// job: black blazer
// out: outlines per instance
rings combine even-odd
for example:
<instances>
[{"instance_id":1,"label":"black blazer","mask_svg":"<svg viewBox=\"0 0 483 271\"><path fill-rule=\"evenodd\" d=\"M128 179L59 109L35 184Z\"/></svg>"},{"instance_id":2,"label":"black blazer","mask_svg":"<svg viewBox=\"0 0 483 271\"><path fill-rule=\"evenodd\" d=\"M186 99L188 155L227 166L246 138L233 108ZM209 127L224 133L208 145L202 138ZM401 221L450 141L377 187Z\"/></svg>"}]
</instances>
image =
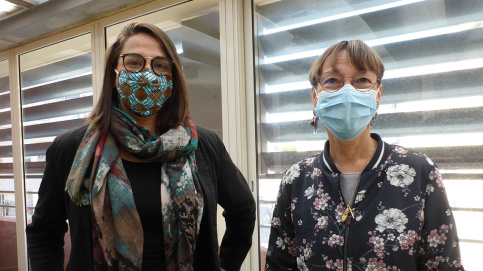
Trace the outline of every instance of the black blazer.
<instances>
[{"instance_id":1,"label":"black blazer","mask_svg":"<svg viewBox=\"0 0 483 271\"><path fill-rule=\"evenodd\" d=\"M194 270L220 270L220 265L226 270L239 270L250 248L255 221L256 203L244 177L233 163L222 142L215 133L205 128L197 126L199 140L197 149L195 153L198 170L197 175L201 184L205 205L203 213L199 236L195 249ZM71 243L71 252L67 270L92 270L92 240L90 206L78 206L74 204L64 190L66 181L78 147L85 133L87 125L59 135L47 150L46 166L39 190L39 198L32 219L32 223L27 226L28 253L33 271L45 271L63 270L64 256L64 235L68 228L67 221L70 227ZM220 248L218 248L217 227L217 203L224 208L223 216L226 222L226 230Z\"/></svg>"}]
</instances>

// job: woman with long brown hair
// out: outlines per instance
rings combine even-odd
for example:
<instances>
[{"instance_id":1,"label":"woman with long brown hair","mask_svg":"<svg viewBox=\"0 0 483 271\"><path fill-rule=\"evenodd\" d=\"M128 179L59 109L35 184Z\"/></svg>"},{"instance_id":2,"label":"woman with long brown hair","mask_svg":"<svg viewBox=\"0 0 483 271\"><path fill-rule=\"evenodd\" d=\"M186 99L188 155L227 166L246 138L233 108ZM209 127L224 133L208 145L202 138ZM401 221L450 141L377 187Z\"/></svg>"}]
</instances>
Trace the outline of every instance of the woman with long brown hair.
<instances>
[{"instance_id":1,"label":"woman with long brown hair","mask_svg":"<svg viewBox=\"0 0 483 271\"><path fill-rule=\"evenodd\" d=\"M221 140L212 131L195 125L189 117L188 92L177 50L169 38L159 27L145 23L131 23L124 28L108 52L101 97L89 118L89 124L58 136L47 151L47 164L39 191L39 199L31 222L27 227L29 259L33 270L63 270L63 240L67 227L67 220L70 227L71 253L67 270L221 270L238 270L250 248L255 219L255 201L244 178L230 158ZM220 247L218 247L216 213L217 203L224 208L226 231Z\"/></svg>"}]
</instances>

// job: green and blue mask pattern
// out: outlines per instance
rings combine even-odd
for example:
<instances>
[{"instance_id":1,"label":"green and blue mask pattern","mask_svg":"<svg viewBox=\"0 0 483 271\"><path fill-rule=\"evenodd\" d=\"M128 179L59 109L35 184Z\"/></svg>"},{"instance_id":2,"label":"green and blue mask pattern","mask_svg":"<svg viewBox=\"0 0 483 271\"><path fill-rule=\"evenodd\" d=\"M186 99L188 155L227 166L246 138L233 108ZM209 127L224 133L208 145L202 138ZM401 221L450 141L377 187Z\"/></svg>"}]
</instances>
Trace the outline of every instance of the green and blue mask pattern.
<instances>
[{"instance_id":1,"label":"green and blue mask pattern","mask_svg":"<svg viewBox=\"0 0 483 271\"><path fill-rule=\"evenodd\" d=\"M117 89L121 102L133 113L140 116L149 116L159 111L167 99L171 96L173 85L171 74L158 76L151 71L151 69L146 69L148 70L138 72L116 71L119 76Z\"/></svg>"}]
</instances>

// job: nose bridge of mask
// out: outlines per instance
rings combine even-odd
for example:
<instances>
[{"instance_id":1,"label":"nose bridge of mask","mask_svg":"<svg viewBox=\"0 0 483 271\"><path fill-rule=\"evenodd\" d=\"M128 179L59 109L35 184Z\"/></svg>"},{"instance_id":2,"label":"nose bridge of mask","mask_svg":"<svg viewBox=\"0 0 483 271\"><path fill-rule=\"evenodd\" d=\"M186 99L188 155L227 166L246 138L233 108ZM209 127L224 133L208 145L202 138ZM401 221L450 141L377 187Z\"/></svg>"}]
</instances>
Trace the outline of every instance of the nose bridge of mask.
<instances>
[{"instance_id":1,"label":"nose bridge of mask","mask_svg":"<svg viewBox=\"0 0 483 271\"><path fill-rule=\"evenodd\" d=\"M377 94L377 91L373 89L368 89L358 90L353 86L350 84L345 84L343 87L336 91L329 91L323 90L317 94L317 98L319 98L324 92L330 95L335 95L335 94L347 91L355 91L359 93L366 94L367 94L370 96L374 95L372 94Z\"/></svg>"},{"instance_id":2,"label":"nose bridge of mask","mask_svg":"<svg viewBox=\"0 0 483 271\"><path fill-rule=\"evenodd\" d=\"M317 99L319 103L321 99L332 97L331 98L338 96L342 96L338 99L343 99L347 102L361 103L361 99L364 100L364 104L368 104L376 106L377 91L371 89L363 90L359 90L355 89L352 85L346 84L340 89L336 91L327 91L323 90L317 94ZM353 95L344 95L345 92L353 92L357 93L357 98Z\"/></svg>"},{"instance_id":3,"label":"nose bridge of mask","mask_svg":"<svg viewBox=\"0 0 483 271\"><path fill-rule=\"evenodd\" d=\"M137 72L132 72L126 71L124 70L119 73L119 78L120 78L131 84L135 84L142 83L140 84L152 83L156 83L160 80L161 76L156 75L150 68L146 68Z\"/></svg>"}]
</instances>

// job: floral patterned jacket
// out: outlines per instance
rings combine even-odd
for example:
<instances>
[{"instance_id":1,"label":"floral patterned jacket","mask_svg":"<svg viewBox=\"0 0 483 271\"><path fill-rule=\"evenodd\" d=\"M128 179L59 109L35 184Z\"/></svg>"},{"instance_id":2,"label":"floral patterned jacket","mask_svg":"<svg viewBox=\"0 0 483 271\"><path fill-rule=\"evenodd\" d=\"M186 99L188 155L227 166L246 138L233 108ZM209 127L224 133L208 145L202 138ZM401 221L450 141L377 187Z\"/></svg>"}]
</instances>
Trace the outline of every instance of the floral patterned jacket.
<instances>
[{"instance_id":1,"label":"floral patterned jacket","mask_svg":"<svg viewBox=\"0 0 483 271\"><path fill-rule=\"evenodd\" d=\"M362 173L357 190L349 210L339 187L339 172L328 154L330 145L327 141L323 152L293 165L283 176L272 220L265 270L453 270L464 270L460 258L459 244L453 215L448 202L439 170L427 156L399 146L386 144L376 133L371 136L380 142L374 156Z\"/></svg>"}]
</instances>

